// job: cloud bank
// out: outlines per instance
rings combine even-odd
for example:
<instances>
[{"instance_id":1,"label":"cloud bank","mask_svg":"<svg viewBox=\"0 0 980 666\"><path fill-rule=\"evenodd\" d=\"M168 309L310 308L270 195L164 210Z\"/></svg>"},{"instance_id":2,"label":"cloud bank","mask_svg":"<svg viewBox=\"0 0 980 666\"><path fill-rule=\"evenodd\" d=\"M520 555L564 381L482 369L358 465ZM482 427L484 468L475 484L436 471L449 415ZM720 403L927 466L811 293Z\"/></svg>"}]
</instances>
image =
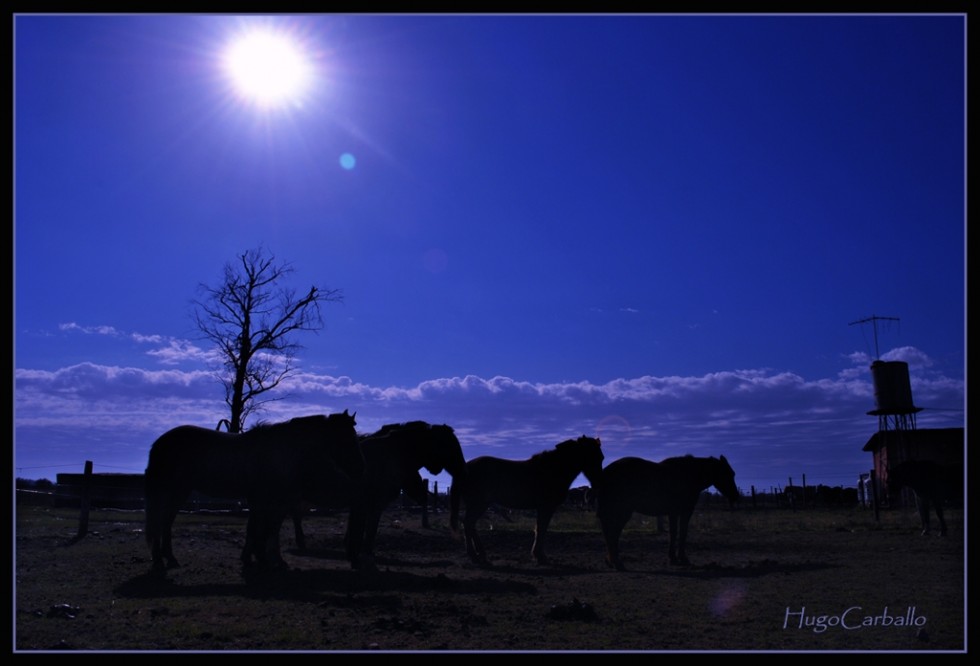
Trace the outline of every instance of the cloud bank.
<instances>
[{"instance_id":1,"label":"cloud bank","mask_svg":"<svg viewBox=\"0 0 980 666\"><path fill-rule=\"evenodd\" d=\"M721 371L698 376L643 376L598 383L585 382L541 383L516 378L465 376L427 379L414 386L372 386L350 377L300 372L290 378L254 418L272 422L304 414L356 410L359 431L372 432L383 424L418 419L454 426L469 459L483 454L520 459L584 433L601 437L607 462L629 454L656 460L673 455L726 455L735 467L740 487L766 488L806 474L808 482L852 486L858 474L871 466L870 455L860 450L877 428L877 419L866 414L875 407L868 357L855 353L836 377L811 380L790 372L759 369ZM193 351L192 347L158 339L157 359L163 370L82 363L52 371L15 369L15 463L19 476L32 476L29 470L67 465L76 470L87 460L122 471L142 471L151 442L168 429L186 422L211 427L227 415L222 387L213 372L173 368L161 350ZM911 347L889 351L887 359L909 361L914 403L927 408L918 416L920 428L963 426L964 382L932 372L928 356ZM54 477L54 471L32 475Z\"/></svg>"}]
</instances>

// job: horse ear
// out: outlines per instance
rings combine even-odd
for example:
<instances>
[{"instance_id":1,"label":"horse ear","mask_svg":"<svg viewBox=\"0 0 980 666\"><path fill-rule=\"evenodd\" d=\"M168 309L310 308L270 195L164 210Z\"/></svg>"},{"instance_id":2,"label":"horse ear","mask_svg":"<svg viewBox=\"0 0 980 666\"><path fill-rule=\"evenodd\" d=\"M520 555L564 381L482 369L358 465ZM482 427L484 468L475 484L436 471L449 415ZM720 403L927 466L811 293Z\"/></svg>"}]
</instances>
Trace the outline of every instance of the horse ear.
<instances>
[{"instance_id":1,"label":"horse ear","mask_svg":"<svg viewBox=\"0 0 980 666\"><path fill-rule=\"evenodd\" d=\"M723 455L720 456L720 461L723 463L728 464L728 462L725 456Z\"/></svg>"}]
</instances>

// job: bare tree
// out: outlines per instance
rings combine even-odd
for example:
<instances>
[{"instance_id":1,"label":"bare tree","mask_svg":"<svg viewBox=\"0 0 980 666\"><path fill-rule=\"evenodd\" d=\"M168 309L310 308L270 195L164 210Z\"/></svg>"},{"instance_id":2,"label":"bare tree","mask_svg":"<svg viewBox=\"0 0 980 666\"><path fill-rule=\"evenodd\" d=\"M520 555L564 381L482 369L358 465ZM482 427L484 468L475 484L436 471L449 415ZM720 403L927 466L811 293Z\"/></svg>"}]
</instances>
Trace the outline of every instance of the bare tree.
<instances>
[{"instance_id":1,"label":"bare tree","mask_svg":"<svg viewBox=\"0 0 980 666\"><path fill-rule=\"evenodd\" d=\"M299 331L317 331L323 327L320 303L343 300L339 290L322 290L314 285L302 296L282 284L282 280L294 270L289 264L275 262L275 257L260 248L244 252L235 263L225 264L222 283L216 287L199 285L206 298L194 301L196 326L205 338L216 345L221 356L224 372L219 376L225 389L225 400L230 409L229 432L242 432L246 419L261 405L274 399L257 400L261 396L274 389L294 370L295 353L303 347L292 340L292 334Z\"/></svg>"}]
</instances>

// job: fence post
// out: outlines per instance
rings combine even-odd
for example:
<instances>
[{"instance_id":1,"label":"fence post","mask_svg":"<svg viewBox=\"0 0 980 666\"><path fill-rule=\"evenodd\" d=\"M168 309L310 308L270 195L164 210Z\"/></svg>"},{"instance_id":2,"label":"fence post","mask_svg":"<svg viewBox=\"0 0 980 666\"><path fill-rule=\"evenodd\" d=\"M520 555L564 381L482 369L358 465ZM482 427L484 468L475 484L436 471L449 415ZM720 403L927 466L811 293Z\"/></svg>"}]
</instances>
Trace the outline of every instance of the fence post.
<instances>
[{"instance_id":1,"label":"fence post","mask_svg":"<svg viewBox=\"0 0 980 666\"><path fill-rule=\"evenodd\" d=\"M73 541L77 541L85 537L88 531L89 517L90 496L92 480L92 473L93 465L92 461L86 461L85 463L83 480L80 499L80 515L78 532Z\"/></svg>"},{"instance_id":2,"label":"fence post","mask_svg":"<svg viewBox=\"0 0 980 666\"><path fill-rule=\"evenodd\" d=\"M422 506L422 528L429 528L428 511L428 500L429 496L428 485L428 480L423 478L424 491L423 489L425 500Z\"/></svg>"},{"instance_id":3,"label":"fence post","mask_svg":"<svg viewBox=\"0 0 980 666\"><path fill-rule=\"evenodd\" d=\"M756 491L754 485L752 485L751 488L751 497L752 505L753 509L756 508Z\"/></svg>"},{"instance_id":4,"label":"fence post","mask_svg":"<svg viewBox=\"0 0 980 666\"><path fill-rule=\"evenodd\" d=\"M880 518L879 513L879 493L877 479L872 468L870 476L871 488L870 492L875 522L878 523Z\"/></svg>"},{"instance_id":5,"label":"fence post","mask_svg":"<svg viewBox=\"0 0 980 666\"><path fill-rule=\"evenodd\" d=\"M807 487L805 473L802 476L802 486L803 494L802 507L805 509L807 505Z\"/></svg>"}]
</instances>

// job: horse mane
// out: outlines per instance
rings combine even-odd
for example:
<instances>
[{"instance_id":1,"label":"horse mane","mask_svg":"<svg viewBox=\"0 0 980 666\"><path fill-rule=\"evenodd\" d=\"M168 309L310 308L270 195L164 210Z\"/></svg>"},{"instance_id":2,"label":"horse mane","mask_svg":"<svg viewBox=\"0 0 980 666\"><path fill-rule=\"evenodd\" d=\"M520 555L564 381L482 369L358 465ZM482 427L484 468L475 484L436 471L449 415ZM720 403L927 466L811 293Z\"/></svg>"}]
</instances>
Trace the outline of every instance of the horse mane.
<instances>
[{"instance_id":1,"label":"horse mane","mask_svg":"<svg viewBox=\"0 0 980 666\"><path fill-rule=\"evenodd\" d=\"M695 456L691 454L686 455L670 457L663 460L658 464L683 469L696 469L731 470L731 466L727 459L710 456L702 457Z\"/></svg>"},{"instance_id":2,"label":"horse mane","mask_svg":"<svg viewBox=\"0 0 980 666\"><path fill-rule=\"evenodd\" d=\"M559 443L550 449L543 450L532 455L529 460L537 462L538 461L546 460L559 453L560 447L576 440L569 439Z\"/></svg>"},{"instance_id":3,"label":"horse mane","mask_svg":"<svg viewBox=\"0 0 980 666\"><path fill-rule=\"evenodd\" d=\"M528 459L531 461L537 461L546 460L550 457L556 453L556 448L541 451L534 454Z\"/></svg>"},{"instance_id":4,"label":"horse mane","mask_svg":"<svg viewBox=\"0 0 980 666\"><path fill-rule=\"evenodd\" d=\"M661 464L687 464L699 462L714 463L721 463L721 459L712 456L702 457L698 457L691 454L685 454L685 455L666 458L661 461Z\"/></svg>"},{"instance_id":5,"label":"horse mane","mask_svg":"<svg viewBox=\"0 0 980 666\"><path fill-rule=\"evenodd\" d=\"M571 438L558 443L552 448L541 451L532 455L530 460L535 461L547 460L547 459L563 452L571 446L581 442L590 440L599 441L596 439L583 435L577 438Z\"/></svg>"},{"instance_id":6,"label":"horse mane","mask_svg":"<svg viewBox=\"0 0 980 666\"><path fill-rule=\"evenodd\" d=\"M351 420L353 416L345 412L343 413L317 414L293 417L285 421L274 422L260 421L247 430L242 431L243 434L267 432L271 430L286 429L322 419L328 422L334 422L342 418Z\"/></svg>"},{"instance_id":7,"label":"horse mane","mask_svg":"<svg viewBox=\"0 0 980 666\"><path fill-rule=\"evenodd\" d=\"M427 422L420 420L413 421L399 423L385 424L374 434L384 435L396 430L412 429L415 430L428 430L431 426Z\"/></svg>"}]
</instances>

